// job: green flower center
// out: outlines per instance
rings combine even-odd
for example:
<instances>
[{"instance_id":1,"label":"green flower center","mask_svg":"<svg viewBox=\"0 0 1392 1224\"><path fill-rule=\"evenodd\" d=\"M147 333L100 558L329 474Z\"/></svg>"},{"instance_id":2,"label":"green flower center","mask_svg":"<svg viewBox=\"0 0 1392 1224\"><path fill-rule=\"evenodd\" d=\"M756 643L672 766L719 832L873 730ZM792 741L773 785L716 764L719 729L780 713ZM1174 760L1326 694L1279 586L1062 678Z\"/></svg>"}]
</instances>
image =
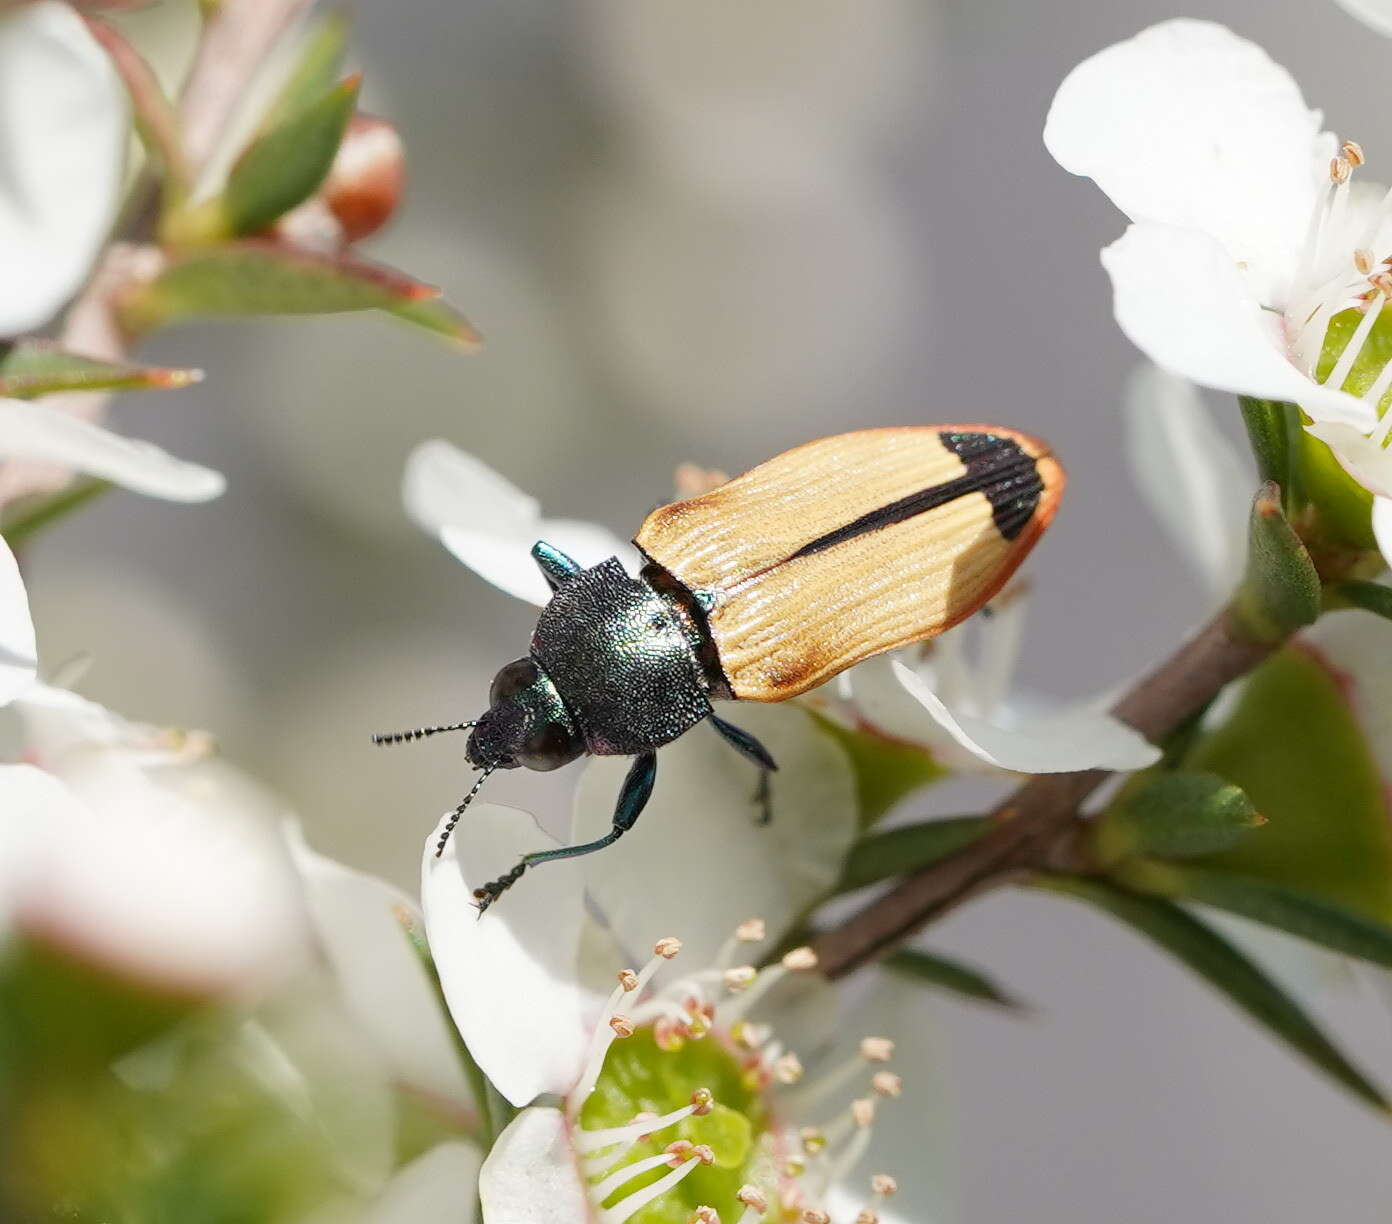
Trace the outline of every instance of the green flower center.
<instances>
[{"instance_id":1,"label":"green flower center","mask_svg":"<svg viewBox=\"0 0 1392 1224\"><path fill-rule=\"evenodd\" d=\"M770 1142L770 1113L761 1091L743 1064L745 1058L716 1031L699 1040L686 1039L667 1049L661 1047L651 1025L611 1045L595 1088L579 1114L580 1126L589 1131L625 1125L642 1113L660 1116L685 1103L700 1089L707 1089L715 1099L710 1111L702 1116L691 1116L641 1141L613 1160L624 1165L660 1154L677 1140L710 1147L714 1163L697 1167L675 1187L631 1216L632 1224L688 1224L697 1206L711 1206L726 1220L737 1220L744 1209L735 1196L744 1184L767 1180ZM608 1207L670 1172L665 1164L631 1180L605 1198L602 1205ZM610 1170L600 1165L589 1178L597 1185Z\"/></svg>"},{"instance_id":2,"label":"green flower center","mask_svg":"<svg viewBox=\"0 0 1392 1224\"><path fill-rule=\"evenodd\" d=\"M1370 391L1392 357L1392 312L1380 309L1375 320L1363 337L1339 388L1361 398ZM1325 383L1335 371L1336 364L1344 354L1366 316L1362 308L1350 307L1333 316L1326 331L1314 372L1316 382ZM1378 403L1379 416L1392 405L1392 388L1383 392Z\"/></svg>"}]
</instances>

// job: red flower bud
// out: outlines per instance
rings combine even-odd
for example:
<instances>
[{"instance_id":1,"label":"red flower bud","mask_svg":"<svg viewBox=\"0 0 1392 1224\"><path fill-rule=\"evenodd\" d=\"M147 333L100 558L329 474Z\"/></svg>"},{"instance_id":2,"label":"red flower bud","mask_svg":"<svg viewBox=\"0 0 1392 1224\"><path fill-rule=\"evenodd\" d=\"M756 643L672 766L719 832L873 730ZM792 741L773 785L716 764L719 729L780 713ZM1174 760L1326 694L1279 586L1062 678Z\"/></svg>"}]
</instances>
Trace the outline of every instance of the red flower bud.
<instances>
[{"instance_id":1,"label":"red flower bud","mask_svg":"<svg viewBox=\"0 0 1392 1224\"><path fill-rule=\"evenodd\" d=\"M404 149L396 129L387 120L359 113L353 117L332 166L319 194L343 229L346 242L355 242L375 232L390 219L399 204L404 184Z\"/></svg>"}]
</instances>

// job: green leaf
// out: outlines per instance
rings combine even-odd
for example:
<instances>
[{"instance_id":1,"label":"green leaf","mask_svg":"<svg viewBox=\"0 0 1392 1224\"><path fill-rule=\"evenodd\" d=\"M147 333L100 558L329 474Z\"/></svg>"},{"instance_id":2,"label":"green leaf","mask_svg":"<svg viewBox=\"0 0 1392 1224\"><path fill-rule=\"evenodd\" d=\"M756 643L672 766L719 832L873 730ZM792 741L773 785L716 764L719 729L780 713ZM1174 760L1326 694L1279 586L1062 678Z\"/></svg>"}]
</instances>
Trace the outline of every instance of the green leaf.
<instances>
[{"instance_id":1,"label":"green leaf","mask_svg":"<svg viewBox=\"0 0 1392 1224\"><path fill-rule=\"evenodd\" d=\"M1272 482L1265 483L1256 495L1250 520L1247 571L1234 599L1233 617L1237 627L1254 642L1279 643L1300 627L1313 623L1321 611L1321 589L1319 576L1301 539L1284 516L1280 502L1280 489Z\"/></svg>"},{"instance_id":2,"label":"green leaf","mask_svg":"<svg viewBox=\"0 0 1392 1224\"><path fill-rule=\"evenodd\" d=\"M12 548L16 548L45 527L59 520L114 487L110 482L101 479L85 477L73 480L68 486L54 493L25 497L0 511L0 534Z\"/></svg>"},{"instance_id":3,"label":"green leaf","mask_svg":"<svg viewBox=\"0 0 1392 1224\"><path fill-rule=\"evenodd\" d=\"M98 360L66 352L51 342L27 338L15 342L6 349L0 345L0 397L27 399L47 394L72 391L180 389L202 380L203 374L198 369L147 367Z\"/></svg>"},{"instance_id":4,"label":"green leaf","mask_svg":"<svg viewBox=\"0 0 1392 1224\"><path fill-rule=\"evenodd\" d=\"M1392 588L1379 583L1359 580L1348 580L1330 584L1325 590L1326 609L1346 607L1356 607L1392 620Z\"/></svg>"},{"instance_id":5,"label":"green leaf","mask_svg":"<svg viewBox=\"0 0 1392 1224\"><path fill-rule=\"evenodd\" d=\"M1184 767L1213 772L1241 787L1269 823L1260 834L1205 861L1205 867L1273 881L1317 895L1382 922L1392 921L1392 816L1381 773L1335 675L1314 653L1299 647L1288 647L1251 674L1229 719L1190 754Z\"/></svg>"},{"instance_id":6,"label":"green leaf","mask_svg":"<svg viewBox=\"0 0 1392 1224\"><path fill-rule=\"evenodd\" d=\"M817 723L847 751L855 774L862 827L868 828L882 818L901 800L913 792L946 776L946 771L922 748L890 739L859 728L851 728L812 711Z\"/></svg>"},{"instance_id":7,"label":"green leaf","mask_svg":"<svg viewBox=\"0 0 1392 1224\"><path fill-rule=\"evenodd\" d=\"M909 874L940 861L974 841L986 832L992 822L984 815L931 820L899 827L865 837L852 848L846 860L842 878L837 887L837 892L847 892L887 879Z\"/></svg>"},{"instance_id":8,"label":"green leaf","mask_svg":"<svg viewBox=\"0 0 1392 1224\"><path fill-rule=\"evenodd\" d=\"M1241 396L1239 402L1244 422L1256 461L1259 475L1264 482L1271 481L1289 492L1291 479L1290 462L1290 440L1294 430L1298 430L1298 408L1288 403Z\"/></svg>"},{"instance_id":9,"label":"green leaf","mask_svg":"<svg viewBox=\"0 0 1392 1224\"><path fill-rule=\"evenodd\" d=\"M481 339L471 325L438 298L438 291L393 270L348 256L326 257L290 250L264 240L247 240L208 250L194 251L173 260L157 279L130 292L120 304L122 324L134 334L200 317L335 313L371 309L383 310L470 348Z\"/></svg>"},{"instance_id":10,"label":"green leaf","mask_svg":"<svg viewBox=\"0 0 1392 1224\"><path fill-rule=\"evenodd\" d=\"M353 75L254 139L233 167L222 200L223 213L233 233L241 235L256 234L311 196L327 176L356 106L361 77Z\"/></svg>"},{"instance_id":11,"label":"green leaf","mask_svg":"<svg viewBox=\"0 0 1392 1224\"><path fill-rule=\"evenodd\" d=\"M1022 1009L1022 1003L1001 989L993 980L970 966L946 957L917 950L906 949L895 953L885 960L885 967L925 984L939 987L976 1000L1015 1010Z\"/></svg>"},{"instance_id":12,"label":"green leaf","mask_svg":"<svg viewBox=\"0 0 1392 1224\"><path fill-rule=\"evenodd\" d=\"M1392 926L1298 889L1256 878L1236 876L1210 869L1185 866L1171 869L1180 897L1214 906L1281 930L1353 957L1392 968Z\"/></svg>"},{"instance_id":13,"label":"green leaf","mask_svg":"<svg viewBox=\"0 0 1392 1224\"><path fill-rule=\"evenodd\" d=\"M1101 909L1142 934L1194 971L1245 1013L1361 1099L1385 1112L1390 1108L1385 1096L1346 1058L1291 996L1226 939L1176 904L1162 898L1138 896L1101 880L1054 877L1040 881L1040 886L1073 897Z\"/></svg>"},{"instance_id":14,"label":"green leaf","mask_svg":"<svg viewBox=\"0 0 1392 1224\"><path fill-rule=\"evenodd\" d=\"M334 12L326 15L314 23L303 43L301 53L296 65L277 98L265 115L262 125L263 131L279 126L291 117L303 111L332 88L338 80L350 30L350 23L345 12Z\"/></svg>"},{"instance_id":15,"label":"green leaf","mask_svg":"<svg viewBox=\"0 0 1392 1224\"><path fill-rule=\"evenodd\" d=\"M1125 787L1099 819L1095 829L1094 849L1102 863L1112 863L1134 854L1172 858L1205 855L1228 849L1241 841L1252 830L1266 823L1241 788L1212 773L1200 772L1137 774L1133 785Z\"/></svg>"}]
</instances>

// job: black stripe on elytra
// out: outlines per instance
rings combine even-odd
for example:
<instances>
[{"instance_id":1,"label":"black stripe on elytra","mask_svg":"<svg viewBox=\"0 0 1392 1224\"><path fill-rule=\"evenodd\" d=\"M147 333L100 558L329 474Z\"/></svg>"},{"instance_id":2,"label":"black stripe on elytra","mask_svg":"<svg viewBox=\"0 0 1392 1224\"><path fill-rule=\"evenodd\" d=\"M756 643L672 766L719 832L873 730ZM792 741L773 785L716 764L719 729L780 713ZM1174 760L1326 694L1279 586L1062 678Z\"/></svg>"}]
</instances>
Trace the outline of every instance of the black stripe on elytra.
<instances>
[{"instance_id":1,"label":"black stripe on elytra","mask_svg":"<svg viewBox=\"0 0 1392 1224\"><path fill-rule=\"evenodd\" d=\"M805 544L787 559L792 560L826 550L861 535L904 521L974 492L982 492L990 503L996 528L1006 540L1016 538L1033 515L1043 487L1033 459L1012 440L991 434L945 431L938 436L944 445L961 459L967 470L961 477L919 491L875 509Z\"/></svg>"},{"instance_id":2,"label":"black stripe on elytra","mask_svg":"<svg viewBox=\"0 0 1392 1224\"><path fill-rule=\"evenodd\" d=\"M1019 535L1036 511L1044 487L1035 462L1014 440L987 433L944 431L939 435L943 445L954 452L966 465L968 474L981 482L979 486L990 502L996 527L1005 539L1010 540Z\"/></svg>"}]
</instances>

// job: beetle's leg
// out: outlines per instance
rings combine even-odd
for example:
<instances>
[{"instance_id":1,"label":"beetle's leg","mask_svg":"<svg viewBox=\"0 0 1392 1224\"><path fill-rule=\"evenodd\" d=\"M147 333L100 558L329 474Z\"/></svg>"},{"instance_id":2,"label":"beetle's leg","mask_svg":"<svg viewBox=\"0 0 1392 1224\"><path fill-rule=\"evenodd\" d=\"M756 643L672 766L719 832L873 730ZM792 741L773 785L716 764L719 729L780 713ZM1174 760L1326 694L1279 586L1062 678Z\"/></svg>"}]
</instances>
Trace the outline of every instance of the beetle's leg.
<instances>
[{"instance_id":1,"label":"beetle's leg","mask_svg":"<svg viewBox=\"0 0 1392 1224\"><path fill-rule=\"evenodd\" d=\"M759 784L754 797L761 810L759 824L769 824L772 818L769 774L778 768L771 756L761 743L755 737L725 721L712 713L709 717L714 729L733 747L760 769Z\"/></svg>"},{"instance_id":2,"label":"beetle's leg","mask_svg":"<svg viewBox=\"0 0 1392 1224\"><path fill-rule=\"evenodd\" d=\"M518 880L527 869L540 863L582 856L602 849L612 844L632 827L651 796L656 776L656 753L648 752L636 756L623 783L616 806L611 831L602 837L590 842L525 855L509 873L476 889L474 894L480 914Z\"/></svg>"},{"instance_id":3,"label":"beetle's leg","mask_svg":"<svg viewBox=\"0 0 1392 1224\"><path fill-rule=\"evenodd\" d=\"M565 582L581 573L583 568L565 553L544 541L536 541L531 550L531 554L551 589L555 591Z\"/></svg>"}]
</instances>

